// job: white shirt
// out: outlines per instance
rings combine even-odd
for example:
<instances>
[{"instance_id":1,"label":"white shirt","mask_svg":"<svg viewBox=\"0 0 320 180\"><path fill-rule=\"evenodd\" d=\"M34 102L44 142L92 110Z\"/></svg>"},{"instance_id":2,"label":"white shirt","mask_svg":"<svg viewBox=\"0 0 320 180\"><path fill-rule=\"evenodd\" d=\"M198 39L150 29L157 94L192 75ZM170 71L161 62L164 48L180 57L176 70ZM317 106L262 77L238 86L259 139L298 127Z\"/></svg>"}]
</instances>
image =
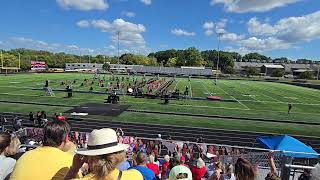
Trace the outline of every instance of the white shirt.
<instances>
[{"instance_id":1,"label":"white shirt","mask_svg":"<svg viewBox=\"0 0 320 180\"><path fill-rule=\"evenodd\" d=\"M4 179L12 172L16 162L16 160L12 158L1 155L0 156L0 179Z\"/></svg>"}]
</instances>

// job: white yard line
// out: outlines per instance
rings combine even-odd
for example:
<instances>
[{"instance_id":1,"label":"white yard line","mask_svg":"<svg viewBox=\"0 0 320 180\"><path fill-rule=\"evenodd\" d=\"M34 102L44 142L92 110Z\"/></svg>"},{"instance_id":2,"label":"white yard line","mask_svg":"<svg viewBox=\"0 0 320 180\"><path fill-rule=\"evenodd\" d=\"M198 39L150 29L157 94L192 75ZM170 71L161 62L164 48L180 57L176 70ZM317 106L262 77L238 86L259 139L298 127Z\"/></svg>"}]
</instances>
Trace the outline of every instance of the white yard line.
<instances>
[{"instance_id":1,"label":"white yard line","mask_svg":"<svg viewBox=\"0 0 320 180\"><path fill-rule=\"evenodd\" d=\"M250 110L250 108L245 105L234 97L224 90L217 85L218 89L219 88L225 93L231 97L240 104L248 110ZM223 82L219 82L222 83L225 85Z\"/></svg>"},{"instance_id":2,"label":"white yard line","mask_svg":"<svg viewBox=\"0 0 320 180\"><path fill-rule=\"evenodd\" d=\"M208 93L211 97L213 95L204 84L203 81L197 81L198 83L202 83L201 84L205 89L207 91L207 95ZM204 94L205 94L205 93L204 92Z\"/></svg>"},{"instance_id":3,"label":"white yard line","mask_svg":"<svg viewBox=\"0 0 320 180\"><path fill-rule=\"evenodd\" d=\"M255 88L247 84L244 85L248 86L245 88L250 90L253 89L257 88L255 89L259 89L263 91L268 91L262 88L259 88L255 87ZM274 100L278 102L283 102L270 96L266 95L263 93L258 93L264 96ZM256 100L259 102L263 102L264 101Z\"/></svg>"}]
</instances>

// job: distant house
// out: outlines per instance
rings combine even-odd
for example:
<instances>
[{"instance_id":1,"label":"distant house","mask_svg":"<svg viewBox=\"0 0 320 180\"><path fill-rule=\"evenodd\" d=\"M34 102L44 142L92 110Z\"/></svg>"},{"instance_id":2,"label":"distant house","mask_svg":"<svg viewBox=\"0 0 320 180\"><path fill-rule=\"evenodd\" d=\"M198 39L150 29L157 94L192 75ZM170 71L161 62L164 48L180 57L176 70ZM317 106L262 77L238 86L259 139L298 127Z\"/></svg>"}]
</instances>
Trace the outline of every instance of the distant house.
<instances>
[{"instance_id":1,"label":"distant house","mask_svg":"<svg viewBox=\"0 0 320 180\"><path fill-rule=\"evenodd\" d=\"M278 69L284 69L282 70L286 69L281 65L269 64L265 64L261 66L261 68L260 72L265 74L267 76L271 76L274 71Z\"/></svg>"},{"instance_id":2,"label":"distant house","mask_svg":"<svg viewBox=\"0 0 320 180\"><path fill-rule=\"evenodd\" d=\"M246 72L246 68L251 67L253 67L257 69L255 70L259 73L261 69L262 66L266 64L270 64L268 63L252 62L234 62L234 67L236 72L243 74L247 73Z\"/></svg>"}]
</instances>

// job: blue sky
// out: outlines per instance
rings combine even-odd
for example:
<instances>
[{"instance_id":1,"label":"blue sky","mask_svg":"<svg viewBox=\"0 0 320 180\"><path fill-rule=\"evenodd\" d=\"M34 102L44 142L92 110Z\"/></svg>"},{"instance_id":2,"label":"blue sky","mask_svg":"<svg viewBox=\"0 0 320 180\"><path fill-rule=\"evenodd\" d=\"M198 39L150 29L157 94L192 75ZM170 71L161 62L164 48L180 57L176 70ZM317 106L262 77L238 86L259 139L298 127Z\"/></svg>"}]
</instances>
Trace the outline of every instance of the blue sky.
<instances>
[{"instance_id":1,"label":"blue sky","mask_svg":"<svg viewBox=\"0 0 320 180\"><path fill-rule=\"evenodd\" d=\"M258 52L271 57L280 57L285 56L293 59L304 58L319 60L320 56L318 48L320 44L320 1L316 0L261 0L257 1L247 0L40 0L6 0L2 2L0 14L2 18L0 36L0 48L6 49L23 47L27 48L48 50L55 52L64 51L70 53L115 55L117 51L117 36L119 32L121 53L130 52L144 54L155 51L173 48L182 49L193 46L203 50L217 48L217 33L221 38L221 50L235 51L244 54L250 52Z\"/></svg>"}]
</instances>

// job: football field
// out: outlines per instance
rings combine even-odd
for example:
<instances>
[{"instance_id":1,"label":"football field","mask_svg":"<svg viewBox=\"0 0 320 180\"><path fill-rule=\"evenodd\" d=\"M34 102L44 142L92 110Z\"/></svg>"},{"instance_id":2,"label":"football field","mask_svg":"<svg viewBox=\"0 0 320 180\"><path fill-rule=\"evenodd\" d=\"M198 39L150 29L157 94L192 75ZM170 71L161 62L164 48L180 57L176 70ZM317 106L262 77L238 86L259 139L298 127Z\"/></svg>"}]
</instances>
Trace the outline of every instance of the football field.
<instances>
[{"instance_id":1,"label":"football field","mask_svg":"<svg viewBox=\"0 0 320 180\"><path fill-rule=\"evenodd\" d=\"M129 109L117 117L95 116L88 116L91 118L108 121L115 120L134 122L143 122L153 124L169 124L183 126L239 130L246 131L319 136L320 132L320 90L307 88L272 82L236 80L218 80L217 84L211 79L202 79L192 78L189 82L188 78L176 78L167 90L174 92L177 88L182 94L187 86L190 92L188 98L177 100L171 100L168 105L164 105L160 99L155 99L137 98L125 95L120 96L120 104L130 105ZM97 81L93 79L93 74L70 73L54 74L28 74L21 74L6 76L0 76L0 112L10 112L27 113L31 111L35 112L43 110L51 114L58 112L64 112L70 109L74 106L90 102L99 103L103 103L107 97L104 93L107 91L109 82L115 83L114 79L112 80L110 75L100 75L100 79L104 79L104 87L99 86ZM126 93L126 88L135 81L143 82L143 76L130 77L130 78L118 76L123 85L119 92ZM67 93L56 90L65 90L65 82L72 83L73 91L81 91L82 93L74 92L72 99L65 98ZM46 79L50 81L49 85L55 93L55 97L45 96L45 92L39 89L43 88ZM209 101L204 99L209 96L218 96L222 98L222 101ZM288 115L288 103L292 103L292 111ZM91 82L83 84L85 78ZM202 98L205 100L193 100L193 98ZM161 78L164 82L171 78ZM91 86L95 94L89 92ZM150 76L146 76L146 80L153 78Z\"/></svg>"}]
</instances>

